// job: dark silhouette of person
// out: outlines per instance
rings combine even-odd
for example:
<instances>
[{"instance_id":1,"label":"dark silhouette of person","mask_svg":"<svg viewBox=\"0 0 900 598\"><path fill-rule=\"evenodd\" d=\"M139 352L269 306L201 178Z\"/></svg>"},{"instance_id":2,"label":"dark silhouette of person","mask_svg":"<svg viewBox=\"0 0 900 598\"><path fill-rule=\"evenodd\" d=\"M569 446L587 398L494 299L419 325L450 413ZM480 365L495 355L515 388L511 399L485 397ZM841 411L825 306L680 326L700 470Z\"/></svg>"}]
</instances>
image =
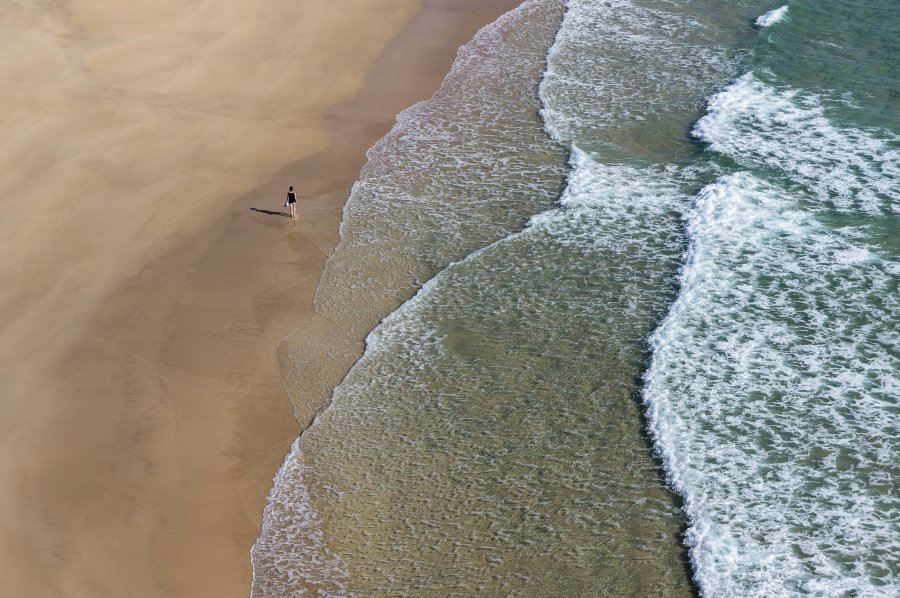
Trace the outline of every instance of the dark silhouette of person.
<instances>
[{"instance_id":1,"label":"dark silhouette of person","mask_svg":"<svg viewBox=\"0 0 900 598\"><path fill-rule=\"evenodd\" d=\"M296 212L297 198L292 186L290 186L287 195L287 199L286 206L290 208L290 216L292 219L296 218Z\"/></svg>"}]
</instances>

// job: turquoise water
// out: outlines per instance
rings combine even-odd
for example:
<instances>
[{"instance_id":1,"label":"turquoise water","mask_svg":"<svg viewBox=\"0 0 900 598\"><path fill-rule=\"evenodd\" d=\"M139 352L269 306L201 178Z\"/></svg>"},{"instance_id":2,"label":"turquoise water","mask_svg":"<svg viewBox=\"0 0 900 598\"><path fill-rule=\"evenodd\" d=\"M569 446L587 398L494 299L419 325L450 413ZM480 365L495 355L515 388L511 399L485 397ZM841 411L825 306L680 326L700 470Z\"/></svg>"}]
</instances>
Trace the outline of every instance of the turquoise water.
<instances>
[{"instance_id":1,"label":"turquoise water","mask_svg":"<svg viewBox=\"0 0 900 598\"><path fill-rule=\"evenodd\" d=\"M644 391L653 431L673 484L686 499L691 526L687 538L699 587L708 595L896 596L900 537L897 422L898 375L897 298L900 192L897 79L899 5L889 2L791 2L778 20L760 30L749 71L712 98L692 134L707 147L703 158L726 174L701 191L688 214L689 247L681 275L681 293L652 339L654 354Z\"/></svg>"},{"instance_id":2,"label":"turquoise water","mask_svg":"<svg viewBox=\"0 0 900 598\"><path fill-rule=\"evenodd\" d=\"M897 490L898 304L898 32L900 9L896 2L813 2L614 0L531 1L487 28L465 49L436 97L402 114L395 130L374 148L344 212L341 245L330 260L316 299L319 312L347 335L370 329L365 353L335 390L331 405L295 445L272 489L261 536L254 549L254 595L546 595L896 596L900 527Z\"/></svg>"}]
</instances>

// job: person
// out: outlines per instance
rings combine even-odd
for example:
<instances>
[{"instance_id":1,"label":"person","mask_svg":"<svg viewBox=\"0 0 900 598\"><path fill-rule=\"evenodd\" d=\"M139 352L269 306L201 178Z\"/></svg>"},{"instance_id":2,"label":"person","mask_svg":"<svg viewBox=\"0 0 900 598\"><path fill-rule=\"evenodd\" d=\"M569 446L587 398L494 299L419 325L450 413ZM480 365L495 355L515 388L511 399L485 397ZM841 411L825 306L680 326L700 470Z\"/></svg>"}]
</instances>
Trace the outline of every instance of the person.
<instances>
[{"instance_id":1,"label":"person","mask_svg":"<svg viewBox=\"0 0 900 598\"><path fill-rule=\"evenodd\" d=\"M287 200L286 204L290 209L290 216L293 220L296 218L296 208L297 200L295 192L293 190L293 186L289 186L289 191L287 195Z\"/></svg>"}]
</instances>

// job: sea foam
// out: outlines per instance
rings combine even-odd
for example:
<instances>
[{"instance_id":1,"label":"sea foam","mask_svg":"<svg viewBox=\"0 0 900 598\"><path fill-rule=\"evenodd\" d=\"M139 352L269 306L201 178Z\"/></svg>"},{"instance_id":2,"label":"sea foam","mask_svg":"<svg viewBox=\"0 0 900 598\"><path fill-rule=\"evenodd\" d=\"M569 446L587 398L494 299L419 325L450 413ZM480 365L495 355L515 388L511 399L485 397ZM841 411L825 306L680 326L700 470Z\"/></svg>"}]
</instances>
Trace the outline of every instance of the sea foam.
<instances>
[{"instance_id":1,"label":"sea foam","mask_svg":"<svg viewBox=\"0 0 900 598\"><path fill-rule=\"evenodd\" d=\"M792 194L744 172L724 177L701 193L688 221L690 244L680 295L652 339L653 360L645 376L645 396L652 432L663 456L671 482L685 498L690 525L687 537L698 585L707 596L897 595L893 558L900 548L894 526L900 505L893 483L897 478L898 431L893 413L900 386L895 348L900 340L891 322L898 309L894 271L897 264L856 239L853 231L831 229L802 207Z\"/></svg>"},{"instance_id":2,"label":"sea foam","mask_svg":"<svg viewBox=\"0 0 900 598\"><path fill-rule=\"evenodd\" d=\"M898 312L896 255L873 234L887 225L898 207L897 137L887 130L836 125L820 97L781 85L770 72L750 73L710 98L707 114L694 125L694 135L708 144L711 159L725 158L742 169L703 189L688 217L689 250L681 276L681 292L652 340L653 356L644 391L651 428L673 486L685 497L690 523L687 537L697 582L705 596L896 595L896 514L900 508L894 484L899 446L894 412L900 389L897 333L891 323Z\"/></svg>"},{"instance_id":3,"label":"sea foam","mask_svg":"<svg viewBox=\"0 0 900 598\"><path fill-rule=\"evenodd\" d=\"M761 28L770 27L784 18L788 11L789 5L785 5L778 8L767 12L756 19L755 25Z\"/></svg>"},{"instance_id":4,"label":"sea foam","mask_svg":"<svg viewBox=\"0 0 900 598\"><path fill-rule=\"evenodd\" d=\"M707 114L697 122L693 130L695 136L709 144L712 150L730 156L745 168L769 168L765 175L799 183L813 191L818 207L876 215L900 212L900 190L897 185L900 175L900 138L888 131L843 127L834 124L818 96L764 82L756 73L750 72L710 99Z\"/></svg>"}]
</instances>

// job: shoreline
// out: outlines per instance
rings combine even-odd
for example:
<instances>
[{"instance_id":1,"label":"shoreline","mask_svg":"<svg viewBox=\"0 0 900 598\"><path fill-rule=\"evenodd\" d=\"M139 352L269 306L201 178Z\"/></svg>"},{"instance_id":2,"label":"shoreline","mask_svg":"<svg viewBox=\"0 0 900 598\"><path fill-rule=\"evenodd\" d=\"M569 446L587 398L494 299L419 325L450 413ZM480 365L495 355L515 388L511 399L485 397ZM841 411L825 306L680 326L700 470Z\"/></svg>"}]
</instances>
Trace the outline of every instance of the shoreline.
<instances>
[{"instance_id":1,"label":"shoreline","mask_svg":"<svg viewBox=\"0 0 900 598\"><path fill-rule=\"evenodd\" d=\"M397 114L416 103L430 99L439 89L454 62L458 48L470 41L480 29L522 4L522 0L492 0L490 6L478 5L471 0L422 0L422 10L413 17L406 29L394 38L367 74L365 87L355 99L326 109L325 116L331 131L350 130L367 139L366 152L392 129ZM302 433L328 404L330 395L365 349L365 339L371 329L357 336L342 338L340 363L323 366L320 359L301 375L304 380L289 380L283 374L297 369L296 355L306 353L334 352L337 348L332 335L336 333L331 322L312 311L281 338L275 350L278 366ZM348 151L347 141L334 135L328 147L287 167L278 175L286 180L286 172L304 173L303 180L314 180L318 171L342 159ZM340 203L334 228L336 233L341 221L341 211L360 172L368 160L364 151L338 181L330 181L331 185L339 184L338 190L323 189L313 210L334 209L335 201ZM389 101L393 107L383 112L379 121L372 120L371 105ZM335 235L329 243L321 245L329 258L340 239ZM433 55L408 55L409 48L423 49ZM390 112L390 124L384 127L385 117ZM411 70L413 77L405 76Z\"/></svg>"},{"instance_id":2,"label":"shoreline","mask_svg":"<svg viewBox=\"0 0 900 598\"><path fill-rule=\"evenodd\" d=\"M428 0L405 18L399 1L393 4L392 22L408 19L366 71L354 100L333 104L319 115L331 141L312 140L320 150L278 170L267 182L229 202L228 210L201 225L168 229L125 267L122 279L107 273L109 286L83 298L85 316L54 332L55 350L33 366L33 375L6 379L3 387L17 390L26 414L11 418L20 426L15 434L4 429L4 480L7 491L0 519L4 533L2 584L6 592L37 597L65 595L120 596L247 595L250 584L249 550L258 535L265 498L277 469L298 431L271 355L278 341L314 315L312 301L327 255L337 242L341 208L365 158L365 151L391 128L395 114L436 90L461 44L517 2L503 0L486 6L467 0L440 3ZM299 223L280 216L282 193L290 183L300 192ZM215 205L191 206L194 216ZM307 113L299 119L307 124L317 116Z\"/></svg>"}]
</instances>

